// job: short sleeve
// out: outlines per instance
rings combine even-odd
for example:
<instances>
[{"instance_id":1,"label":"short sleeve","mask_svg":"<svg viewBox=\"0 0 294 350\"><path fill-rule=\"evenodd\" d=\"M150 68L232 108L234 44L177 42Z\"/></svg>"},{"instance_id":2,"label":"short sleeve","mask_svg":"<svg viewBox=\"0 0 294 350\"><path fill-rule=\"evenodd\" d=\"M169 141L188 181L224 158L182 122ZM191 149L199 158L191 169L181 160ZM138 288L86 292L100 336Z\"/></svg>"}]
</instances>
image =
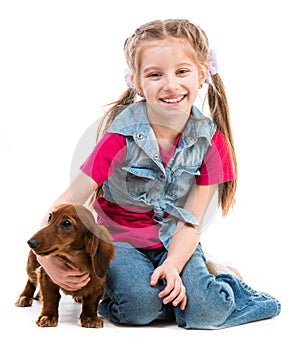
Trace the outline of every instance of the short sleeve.
<instances>
[{"instance_id":1,"label":"short sleeve","mask_svg":"<svg viewBox=\"0 0 294 350\"><path fill-rule=\"evenodd\" d=\"M236 177L233 164L231 157L229 148L226 140L223 134L217 129L212 139L212 144L204 157L203 161L200 168L200 175L196 175L196 183L199 185L208 185L219 184L230 181L235 179Z\"/></svg>"},{"instance_id":2,"label":"short sleeve","mask_svg":"<svg viewBox=\"0 0 294 350\"><path fill-rule=\"evenodd\" d=\"M89 176L100 186L103 184L106 179L112 175L114 171L116 166L120 164L124 161L126 154L126 141L124 136L117 134L110 134L106 131L103 136L94 148L92 152L80 168L83 172Z\"/></svg>"}]
</instances>

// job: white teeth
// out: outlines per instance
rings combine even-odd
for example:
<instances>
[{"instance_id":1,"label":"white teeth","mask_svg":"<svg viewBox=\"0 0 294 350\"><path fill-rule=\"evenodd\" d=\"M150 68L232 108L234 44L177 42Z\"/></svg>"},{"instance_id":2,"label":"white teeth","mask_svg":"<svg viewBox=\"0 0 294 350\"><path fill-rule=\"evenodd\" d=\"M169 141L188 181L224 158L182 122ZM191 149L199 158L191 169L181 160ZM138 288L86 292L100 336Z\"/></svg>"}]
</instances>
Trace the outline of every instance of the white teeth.
<instances>
[{"instance_id":1,"label":"white teeth","mask_svg":"<svg viewBox=\"0 0 294 350\"><path fill-rule=\"evenodd\" d=\"M173 99L163 99L164 102L171 103L176 103L180 101L185 97L183 96Z\"/></svg>"}]
</instances>

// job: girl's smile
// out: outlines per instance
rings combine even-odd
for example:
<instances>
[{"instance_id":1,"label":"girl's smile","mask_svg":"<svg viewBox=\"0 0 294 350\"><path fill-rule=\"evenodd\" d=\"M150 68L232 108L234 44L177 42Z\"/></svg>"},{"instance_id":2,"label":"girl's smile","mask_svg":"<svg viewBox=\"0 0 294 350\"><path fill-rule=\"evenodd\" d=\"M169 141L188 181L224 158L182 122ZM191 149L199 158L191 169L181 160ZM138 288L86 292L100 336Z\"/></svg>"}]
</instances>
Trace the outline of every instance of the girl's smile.
<instances>
[{"instance_id":1,"label":"girl's smile","mask_svg":"<svg viewBox=\"0 0 294 350\"><path fill-rule=\"evenodd\" d=\"M177 96L171 96L159 99L162 101L162 102L170 104L176 104L182 101L186 96L187 95L181 95Z\"/></svg>"}]
</instances>

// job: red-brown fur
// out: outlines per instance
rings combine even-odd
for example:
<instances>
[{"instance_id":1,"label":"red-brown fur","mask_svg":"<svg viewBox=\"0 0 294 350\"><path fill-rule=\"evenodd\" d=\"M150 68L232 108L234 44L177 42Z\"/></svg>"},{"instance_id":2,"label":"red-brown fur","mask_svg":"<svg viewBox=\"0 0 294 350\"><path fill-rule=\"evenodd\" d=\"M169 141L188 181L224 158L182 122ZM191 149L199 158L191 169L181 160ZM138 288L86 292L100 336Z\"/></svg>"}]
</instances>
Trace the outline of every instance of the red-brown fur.
<instances>
[{"instance_id":1,"label":"red-brown fur","mask_svg":"<svg viewBox=\"0 0 294 350\"><path fill-rule=\"evenodd\" d=\"M80 317L80 324L84 327L99 328L103 327L103 319L97 316L98 304L104 293L104 285L109 264L114 254L114 248L109 233L103 226L96 224L92 213L82 205L65 204L57 207L49 216L48 224L31 237L28 243L32 249L29 254L27 265L28 280L24 290L20 295L15 305L20 307L31 306L33 301L35 291L38 284L40 288L40 296L42 303L42 310L36 322L39 327L48 327L57 326L58 320L58 307L60 298L59 287L50 279L45 270L41 267L36 258L36 255L57 255L76 267L81 271L89 272L91 279L89 283L80 290L74 291L69 291L62 289L65 294L71 295L77 300L82 301L82 311Z\"/></svg>"}]
</instances>

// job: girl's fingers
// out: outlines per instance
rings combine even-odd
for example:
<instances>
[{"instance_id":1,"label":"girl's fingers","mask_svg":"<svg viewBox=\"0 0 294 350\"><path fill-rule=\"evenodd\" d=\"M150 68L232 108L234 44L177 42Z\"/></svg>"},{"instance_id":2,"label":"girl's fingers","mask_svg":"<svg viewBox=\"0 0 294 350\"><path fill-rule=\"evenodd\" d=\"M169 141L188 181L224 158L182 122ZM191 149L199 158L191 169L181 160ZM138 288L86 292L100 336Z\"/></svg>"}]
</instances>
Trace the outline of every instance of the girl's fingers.
<instances>
[{"instance_id":1,"label":"girl's fingers","mask_svg":"<svg viewBox=\"0 0 294 350\"><path fill-rule=\"evenodd\" d=\"M165 297L164 301L167 299L169 299L171 295L170 293L174 290L175 284L174 280L173 282L169 281L169 283L168 281L164 289L165 290L163 290L158 294L159 298L162 298L168 295L170 296L166 298Z\"/></svg>"},{"instance_id":2,"label":"girl's fingers","mask_svg":"<svg viewBox=\"0 0 294 350\"><path fill-rule=\"evenodd\" d=\"M167 284L165 288L162 292L160 292L158 296L160 297L164 297L167 296L167 297L163 299L163 303L166 304L170 302L175 299L178 294L179 290L179 283L175 282L172 284Z\"/></svg>"},{"instance_id":3,"label":"girl's fingers","mask_svg":"<svg viewBox=\"0 0 294 350\"><path fill-rule=\"evenodd\" d=\"M86 275L82 277L80 276L73 276L69 278L65 281L63 283L61 286L63 288L67 290L72 291L78 290L82 288L89 283L90 279L89 275L87 273Z\"/></svg>"},{"instance_id":4,"label":"girl's fingers","mask_svg":"<svg viewBox=\"0 0 294 350\"><path fill-rule=\"evenodd\" d=\"M186 290L182 282L180 277L174 277L176 276L170 277L163 269L161 265L160 267L156 268L151 276L150 281L150 285L153 286L157 285L159 279L166 279L166 286L158 295L159 298L163 298L163 303L166 304L172 302L173 306L180 304L181 310L184 310L186 305L187 299L186 294Z\"/></svg>"},{"instance_id":5,"label":"girl's fingers","mask_svg":"<svg viewBox=\"0 0 294 350\"><path fill-rule=\"evenodd\" d=\"M172 302L173 306L176 306L185 298L186 294L186 290L184 286L181 282L182 281L176 281L174 286L172 290L167 297L163 299L163 303L166 304L170 302Z\"/></svg>"},{"instance_id":6,"label":"girl's fingers","mask_svg":"<svg viewBox=\"0 0 294 350\"><path fill-rule=\"evenodd\" d=\"M180 304L180 307L183 311L185 307L187 299L186 294L186 289L184 285L181 285L181 289L179 295L172 301L173 306L178 306L176 305Z\"/></svg>"},{"instance_id":7,"label":"girl's fingers","mask_svg":"<svg viewBox=\"0 0 294 350\"><path fill-rule=\"evenodd\" d=\"M150 284L151 286L155 286L157 284L160 277L160 273L159 273L158 269L156 269L151 276L150 280Z\"/></svg>"},{"instance_id":8,"label":"girl's fingers","mask_svg":"<svg viewBox=\"0 0 294 350\"><path fill-rule=\"evenodd\" d=\"M187 303L187 297L186 294L182 302L181 303L180 308L181 310L185 310Z\"/></svg>"}]
</instances>

